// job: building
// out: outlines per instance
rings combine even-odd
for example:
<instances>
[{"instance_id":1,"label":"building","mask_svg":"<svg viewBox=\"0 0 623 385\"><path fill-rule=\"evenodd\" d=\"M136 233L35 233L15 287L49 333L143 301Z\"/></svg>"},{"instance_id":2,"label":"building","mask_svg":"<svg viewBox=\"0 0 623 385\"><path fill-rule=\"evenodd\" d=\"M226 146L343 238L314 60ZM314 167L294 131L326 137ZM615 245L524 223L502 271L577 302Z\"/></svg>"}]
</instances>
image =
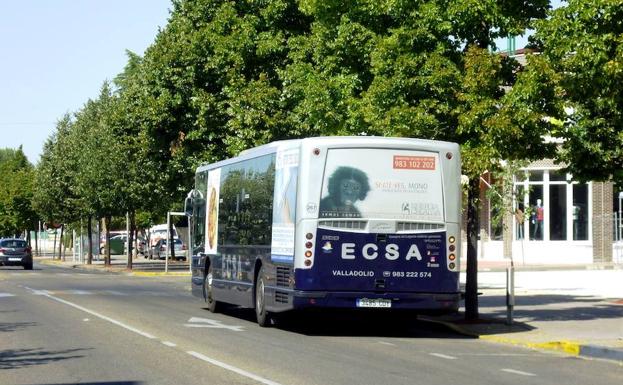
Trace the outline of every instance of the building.
<instances>
[{"instance_id":1,"label":"building","mask_svg":"<svg viewBox=\"0 0 623 385\"><path fill-rule=\"evenodd\" d=\"M546 159L532 163L513 177L513 190L516 198L512 200L512 207L504 213L502 222L496 224L494 218L495 210L485 193L492 181L489 174L482 176L481 195L479 259L494 260L512 260L517 264L564 264L623 263L623 246L620 235L619 194L613 195L613 184L609 182L597 182L579 183L572 180L572 176L561 171L561 166L556 164L551 160Z\"/></svg>"}]
</instances>

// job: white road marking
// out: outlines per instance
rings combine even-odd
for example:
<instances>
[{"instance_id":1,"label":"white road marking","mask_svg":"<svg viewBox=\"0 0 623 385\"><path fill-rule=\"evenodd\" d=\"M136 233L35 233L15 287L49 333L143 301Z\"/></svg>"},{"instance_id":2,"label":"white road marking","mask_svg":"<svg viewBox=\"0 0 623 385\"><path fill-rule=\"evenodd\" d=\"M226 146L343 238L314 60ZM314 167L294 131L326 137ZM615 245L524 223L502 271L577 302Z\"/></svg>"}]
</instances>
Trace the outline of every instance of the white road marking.
<instances>
[{"instance_id":1,"label":"white road marking","mask_svg":"<svg viewBox=\"0 0 623 385\"><path fill-rule=\"evenodd\" d=\"M113 290L104 290L105 293L108 293L113 295L122 296L127 296L128 294L121 292Z\"/></svg>"},{"instance_id":2,"label":"white road marking","mask_svg":"<svg viewBox=\"0 0 623 385\"><path fill-rule=\"evenodd\" d=\"M500 370L508 373L521 375L526 376L535 376L537 375L532 373L520 371L512 369L502 369Z\"/></svg>"},{"instance_id":3,"label":"white road marking","mask_svg":"<svg viewBox=\"0 0 623 385\"><path fill-rule=\"evenodd\" d=\"M395 344L383 341L376 341L380 344L391 346L396 346Z\"/></svg>"},{"instance_id":4,"label":"white road marking","mask_svg":"<svg viewBox=\"0 0 623 385\"><path fill-rule=\"evenodd\" d=\"M172 342L166 341L162 341L162 345L163 344L170 347L175 347L178 345Z\"/></svg>"},{"instance_id":5,"label":"white road marking","mask_svg":"<svg viewBox=\"0 0 623 385\"><path fill-rule=\"evenodd\" d=\"M12 297L16 295L9 293L0 293L0 297Z\"/></svg>"},{"instance_id":6,"label":"white road marking","mask_svg":"<svg viewBox=\"0 0 623 385\"><path fill-rule=\"evenodd\" d=\"M111 318L81 306L73 303L54 296L48 293L42 293L39 295L42 295L61 303L65 304L92 315L109 322L126 329L145 337L151 339L155 339L156 337L148 333L142 331L133 327ZM24 286L25 288L34 292L46 292L43 290L37 290Z\"/></svg>"},{"instance_id":7,"label":"white road marking","mask_svg":"<svg viewBox=\"0 0 623 385\"><path fill-rule=\"evenodd\" d=\"M27 287L23 287L29 290L31 290L33 295L39 295L48 296L52 294L53 293L47 290L41 290L31 289Z\"/></svg>"},{"instance_id":8,"label":"white road marking","mask_svg":"<svg viewBox=\"0 0 623 385\"><path fill-rule=\"evenodd\" d=\"M429 355L433 356L450 360L454 360L458 358L456 357L455 357L443 354L437 353L429 353Z\"/></svg>"},{"instance_id":9,"label":"white road marking","mask_svg":"<svg viewBox=\"0 0 623 385\"><path fill-rule=\"evenodd\" d=\"M84 318L83 320L84 322L88 322L91 320L88 318Z\"/></svg>"},{"instance_id":10,"label":"white road marking","mask_svg":"<svg viewBox=\"0 0 623 385\"><path fill-rule=\"evenodd\" d=\"M193 328L217 328L226 329L234 331L244 331L243 327L239 326L225 325L221 321L204 318L196 317L191 317L184 326Z\"/></svg>"},{"instance_id":11,"label":"white road marking","mask_svg":"<svg viewBox=\"0 0 623 385\"><path fill-rule=\"evenodd\" d=\"M243 376L254 380L267 385L281 385L281 384L259 376L236 367L222 362L211 358L199 353L192 351L187 351L188 354L194 357L202 360L209 363L222 368L236 373Z\"/></svg>"},{"instance_id":12,"label":"white road marking","mask_svg":"<svg viewBox=\"0 0 623 385\"><path fill-rule=\"evenodd\" d=\"M93 293L89 291L81 290L68 290L67 293L77 295L92 295Z\"/></svg>"}]
</instances>

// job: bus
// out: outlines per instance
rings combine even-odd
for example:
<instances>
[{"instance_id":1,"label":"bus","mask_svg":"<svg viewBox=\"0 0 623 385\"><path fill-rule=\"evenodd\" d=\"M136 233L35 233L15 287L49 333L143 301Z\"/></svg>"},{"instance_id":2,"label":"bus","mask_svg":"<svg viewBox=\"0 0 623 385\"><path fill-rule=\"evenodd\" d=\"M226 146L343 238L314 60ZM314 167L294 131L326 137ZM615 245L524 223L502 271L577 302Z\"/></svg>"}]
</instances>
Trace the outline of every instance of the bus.
<instances>
[{"instance_id":1,"label":"bus","mask_svg":"<svg viewBox=\"0 0 623 385\"><path fill-rule=\"evenodd\" d=\"M237 157L198 167L195 176L195 186L186 199L185 209L192 221L192 294L207 302L207 308L214 313L225 303L255 309L258 325L269 326L274 315L296 309L319 308L366 309L406 309L418 312L452 313L458 310L461 295L459 283L461 211L460 156L457 143L405 138L363 137L318 137L274 142L244 151Z\"/></svg>"}]
</instances>

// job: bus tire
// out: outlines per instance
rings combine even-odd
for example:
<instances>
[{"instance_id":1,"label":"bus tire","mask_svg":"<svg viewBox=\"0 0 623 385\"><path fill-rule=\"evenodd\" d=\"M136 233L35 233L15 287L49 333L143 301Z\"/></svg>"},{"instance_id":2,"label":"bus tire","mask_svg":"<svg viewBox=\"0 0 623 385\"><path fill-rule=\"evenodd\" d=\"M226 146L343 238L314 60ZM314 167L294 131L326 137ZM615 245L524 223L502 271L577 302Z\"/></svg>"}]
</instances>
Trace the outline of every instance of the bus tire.
<instances>
[{"instance_id":1,"label":"bus tire","mask_svg":"<svg viewBox=\"0 0 623 385\"><path fill-rule=\"evenodd\" d=\"M264 270L263 266L261 266L255 280L255 310L257 322L259 326L263 327L267 327L271 325L271 318L270 313L266 310L265 289Z\"/></svg>"},{"instance_id":2,"label":"bus tire","mask_svg":"<svg viewBox=\"0 0 623 385\"><path fill-rule=\"evenodd\" d=\"M204 277L203 287L204 293L204 297L207 304L207 308L210 312L215 313L219 312L220 308L221 308L221 304L213 298L212 281L213 276L211 264L209 264L207 272Z\"/></svg>"}]
</instances>

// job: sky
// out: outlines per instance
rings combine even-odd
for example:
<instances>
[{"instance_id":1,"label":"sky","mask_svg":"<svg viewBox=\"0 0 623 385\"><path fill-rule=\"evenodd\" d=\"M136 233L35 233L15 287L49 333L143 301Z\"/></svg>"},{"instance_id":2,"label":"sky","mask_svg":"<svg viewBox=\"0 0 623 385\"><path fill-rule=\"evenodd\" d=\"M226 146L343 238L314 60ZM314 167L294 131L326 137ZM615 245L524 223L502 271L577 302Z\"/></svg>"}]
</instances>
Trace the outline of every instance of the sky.
<instances>
[{"instance_id":1,"label":"sky","mask_svg":"<svg viewBox=\"0 0 623 385\"><path fill-rule=\"evenodd\" d=\"M126 49L142 55L147 47L153 43L159 29L166 26L171 6L171 0L0 0L0 148L17 148L21 145L31 163L36 164L41 154L44 142L55 130L56 123L64 114L78 111L88 100L97 98L104 80L111 80L122 71L127 62Z\"/></svg>"}]
</instances>

